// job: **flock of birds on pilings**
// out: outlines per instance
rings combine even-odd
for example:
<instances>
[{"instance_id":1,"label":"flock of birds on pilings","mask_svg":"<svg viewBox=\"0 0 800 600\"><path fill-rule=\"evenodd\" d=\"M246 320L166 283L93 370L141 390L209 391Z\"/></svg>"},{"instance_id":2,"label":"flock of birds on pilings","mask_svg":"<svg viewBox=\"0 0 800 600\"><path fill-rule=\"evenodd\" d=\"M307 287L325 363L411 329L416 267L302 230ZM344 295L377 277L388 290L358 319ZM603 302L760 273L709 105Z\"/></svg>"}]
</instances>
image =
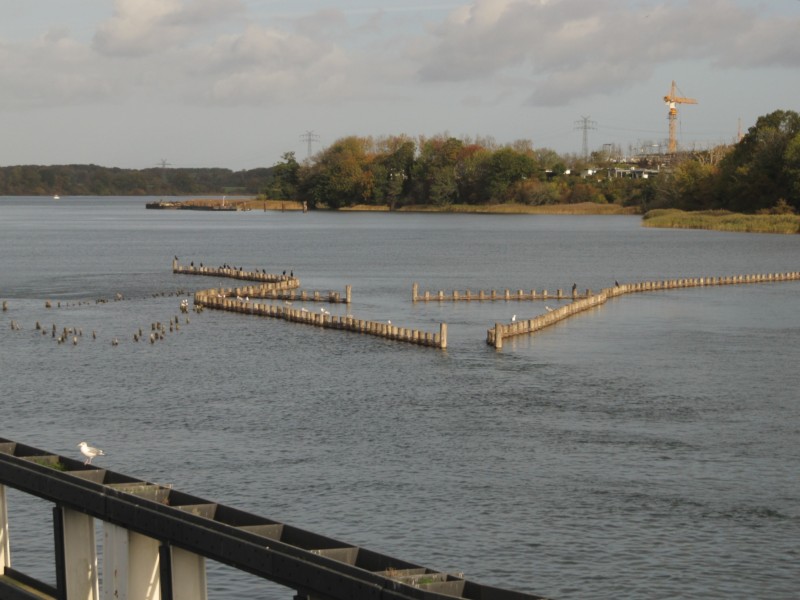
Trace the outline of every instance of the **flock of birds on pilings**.
<instances>
[{"instance_id":1,"label":"flock of birds on pilings","mask_svg":"<svg viewBox=\"0 0 800 600\"><path fill-rule=\"evenodd\" d=\"M206 309L203 305L191 303L188 297L194 293L181 288L175 291L159 292L138 299L146 299L162 297L176 297L187 296L180 300L179 305L180 314L184 315L182 323L179 314L163 320L151 322L149 327L140 327L133 331L128 339L135 343L148 342L152 344L165 339L168 333L180 332L181 326L190 324L189 312L201 313ZM84 337L84 328L73 326L60 326L53 322L47 325L41 320L37 320L32 328L43 337L48 336L59 344L76 346L85 339L93 341L104 339L113 346L119 346L121 342L120 335L110 337L99 335L96 329L91 329ZM123 301L132 299L117 291L112 298L100 297L93 300L61 301L44 300L44 307L48 312ZM21 331L25 329L17 319L10 319L9 324L12 331ZM243 267L232 267L226 264L219 269L227 268L235 272L244 272ZM2 303L2 312L7 313L10 309L9 301L5 299ZM325 308L319 308L322 315L330 315L330 311ZM237 296L237 300L244 302L250 299ZM282 304L289 306L293 303L286 299ZM266 274L266 270L257 270L253 272ZM287 272L283 271L283 277L287 276ZM289 277L295 277L293 271ZM309 312L304 307L303 312Z\"/></svg>"},{"instance_id":2,"label":"flock of birds on pilings","mask_svg":"<svg viewBox=\"0 0 800 600\"><path fill-rule=\"evenodd\" d=\"M180 315L174 315L163 321L155 321L150 323L149 329L140 327L133 332L130 339L135 343L146 341L152 344L165 339L167 332L180 332L182 323ZM59 344L70 344L76 347L84 338L84 331L82 327L68 326L57 326L54 321L49 327L37 320L32 328L43 337L48 335ZM72 302L53 302L49 300L44 302L44 307L47 311L71 308L95 304L104 304L112 301L107 298L100 297L93 301L83 300ZM199 313L205 309L201 306L190 306L188 298L183 298L179 304L179 311L185 315L183 325L187 325L191 322L188 314L190 310ZM191 295L191 293L181 289L177 291L153 293L150 298ZM9 324L12 331L23 331L23 327L17 319L10 319ZM98 338L98 332L93 328L86 337L95 342ZM119 336L114 336L109 339L111 346L117 346L121 343ZM126 300L125 295L116 292L113 302L118 302ZM5 299L2 303L2 312L6 314L9 310L9 301Z\"/></svg>"}]
</instances>

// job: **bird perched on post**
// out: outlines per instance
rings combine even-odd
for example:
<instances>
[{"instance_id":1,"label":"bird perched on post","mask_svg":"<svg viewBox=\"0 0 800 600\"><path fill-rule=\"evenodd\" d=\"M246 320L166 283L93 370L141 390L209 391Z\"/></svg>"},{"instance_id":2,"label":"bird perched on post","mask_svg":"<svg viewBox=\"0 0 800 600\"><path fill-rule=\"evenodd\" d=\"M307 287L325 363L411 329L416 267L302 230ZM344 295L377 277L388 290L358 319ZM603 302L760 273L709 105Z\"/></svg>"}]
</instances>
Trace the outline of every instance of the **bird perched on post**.
<instances>
[{"instance_id":1,"label":"bird perched on post","mask_svg":"<svg viewBox=\"0 0 800 600\"><path fill-rule=\"evenodd\" d=\"M91 464L92 459L97 456L104 456L105 452L101 449L90 446L85 441L81 441L78 445L82 454L88 458L84 463L86 465Z\"/></svg>"}]
</instances>

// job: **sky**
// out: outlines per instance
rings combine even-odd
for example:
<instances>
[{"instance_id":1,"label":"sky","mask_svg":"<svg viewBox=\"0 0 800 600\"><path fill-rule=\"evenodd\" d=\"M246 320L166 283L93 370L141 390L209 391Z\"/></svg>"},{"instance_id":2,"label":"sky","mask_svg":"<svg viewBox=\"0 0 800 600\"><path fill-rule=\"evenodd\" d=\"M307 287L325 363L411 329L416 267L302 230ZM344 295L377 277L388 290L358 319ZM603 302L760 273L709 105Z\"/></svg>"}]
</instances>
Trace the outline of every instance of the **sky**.
<instances>
[{"instance_id":1,"label":"sky","mask_svg":"<svg viewBox=\"0 0 800 600\"><path fill-rule=\"evenodd\" d=\"M0 166L31 164L85 164L138 169L160 166L175 168L220 167L238 170L272 166L292 151L300 161L317 152L345 136L448 135L464 139L490 139L499 145L529 139L534 147L581 155L585 122L589 152L613 143L626 154L666 151L668 131L666 96L674 79L681 95L698 101L678 106L678 141L681 148L703 148L734 141L760 117L777 109L800 111L800 0L337 0L0 0Z\"/></svg>"}]
</instances>

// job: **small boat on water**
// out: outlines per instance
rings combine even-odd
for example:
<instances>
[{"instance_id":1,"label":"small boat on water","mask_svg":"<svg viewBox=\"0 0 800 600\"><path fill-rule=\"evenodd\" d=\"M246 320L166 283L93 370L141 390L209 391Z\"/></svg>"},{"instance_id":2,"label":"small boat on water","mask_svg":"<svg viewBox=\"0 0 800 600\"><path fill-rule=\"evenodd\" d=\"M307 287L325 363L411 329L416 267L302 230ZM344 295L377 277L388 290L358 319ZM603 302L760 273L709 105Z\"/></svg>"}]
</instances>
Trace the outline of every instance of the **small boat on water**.
<instances>
[{"instance_id":1,"label":"small boat on water","mask_svg":"<svg viewBox=\"0 0 800 600\"><path fill-rule=\"evenodd\" d=\"M57 194L56 193L53 197L54 200L59 200L60 198L61 197Z\"/></svg>"}]
</instances>

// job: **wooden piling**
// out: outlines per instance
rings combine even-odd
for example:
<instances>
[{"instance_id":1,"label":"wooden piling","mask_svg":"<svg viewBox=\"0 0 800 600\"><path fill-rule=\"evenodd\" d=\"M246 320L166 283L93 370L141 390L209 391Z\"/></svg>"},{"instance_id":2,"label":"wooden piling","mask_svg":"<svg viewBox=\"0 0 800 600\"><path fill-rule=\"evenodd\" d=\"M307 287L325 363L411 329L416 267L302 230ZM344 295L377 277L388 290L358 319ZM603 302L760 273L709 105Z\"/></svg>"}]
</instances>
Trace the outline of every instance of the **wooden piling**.
<instances>
[{"instance_id":1,"label":"wooden piling","mask_svg":"<svg viewBox=\"0 0 800 600\"><path fill-rule=\"evenodd\" d=\"M748 283L793 281L800 281L800 272L754 274L718 277L701 277L683 278L627 284L616 284L612 287L605 288L596 294L587 288L585 295L577 298L573 289L573 302L526 321L507 324L495 323L495 327L487 331L487 344L501 349L503 337L535 332L575 315L605 303L608 299L631 293L679 289L690 287L700 287L743 284ZM547 290L543 290L543 297L547 298ZM557 294L560 300L560 289Z\"/></svg>"}]
</instances>

